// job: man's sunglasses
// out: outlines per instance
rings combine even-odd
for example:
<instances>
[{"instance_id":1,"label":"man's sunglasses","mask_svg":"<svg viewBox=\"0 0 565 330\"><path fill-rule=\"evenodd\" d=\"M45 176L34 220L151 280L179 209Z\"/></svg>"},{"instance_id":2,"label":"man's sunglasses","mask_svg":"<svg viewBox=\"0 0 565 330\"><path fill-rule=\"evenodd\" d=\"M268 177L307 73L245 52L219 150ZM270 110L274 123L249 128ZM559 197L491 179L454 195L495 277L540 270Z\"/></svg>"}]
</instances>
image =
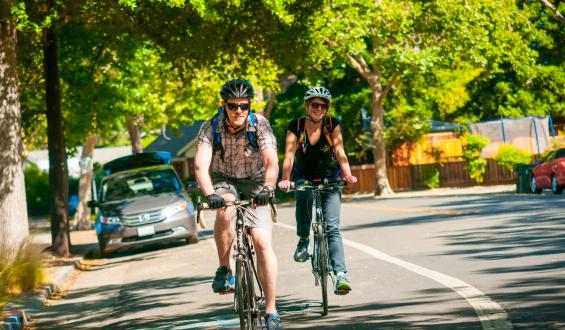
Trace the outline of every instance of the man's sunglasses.
<instances>
[{"instance_id":1,"label":"man's sunglasses","mask_svg":"<svg viewBox=\"0 0 565 330\"><path fill-rule=\"evenodd\" d=\"M243 103L239 104L231 103L226 103L228 110L235 111L239 108L240 109L243 111L245 111L249 110L250 106L250 103Z\"/></svg>"},{"instance_id":2,"label":"man's sunglasses","mask_svg":"<svg viewBox=\"0 0 565 330\"><path fill-rule=\"evenodd\" d=\"M321 103L314 102L310 103L310 106L315 109L318 108L322 110L327 110L328 108L328 104L322 103Z\"/></svg>"}]
</instances>

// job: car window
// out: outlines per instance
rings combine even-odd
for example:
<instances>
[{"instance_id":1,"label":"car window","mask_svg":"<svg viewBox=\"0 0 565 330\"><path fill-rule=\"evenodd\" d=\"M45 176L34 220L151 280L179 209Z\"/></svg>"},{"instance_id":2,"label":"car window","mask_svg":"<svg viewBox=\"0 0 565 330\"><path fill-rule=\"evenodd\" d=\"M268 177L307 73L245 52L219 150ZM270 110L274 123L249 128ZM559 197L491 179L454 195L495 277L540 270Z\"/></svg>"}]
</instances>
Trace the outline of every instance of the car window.
<instances>
[{"instance_id":1,"label":"car window","mask_svg":"<svg viewBox=\"0 0 565 330\"><path fill-rule=\"evenodd\" d=\"M101 201L120 200L139 196L181 191L181 184L173 171L169 169L164 170L142 171L131 173L125 173L106 180L102 183L101 196Z\"/></svg>"}]
</instances>

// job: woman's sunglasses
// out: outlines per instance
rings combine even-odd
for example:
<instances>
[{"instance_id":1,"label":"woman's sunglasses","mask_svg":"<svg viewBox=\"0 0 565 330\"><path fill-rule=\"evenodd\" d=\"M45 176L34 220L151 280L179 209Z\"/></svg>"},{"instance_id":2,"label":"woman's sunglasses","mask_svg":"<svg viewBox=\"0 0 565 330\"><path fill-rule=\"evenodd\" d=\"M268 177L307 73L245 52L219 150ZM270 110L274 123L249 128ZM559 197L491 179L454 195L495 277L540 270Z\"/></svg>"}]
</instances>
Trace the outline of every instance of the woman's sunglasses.
<instances>
[{"instance_id":1,"label":"woman's sunglasses","mask_svg":"<svg viewBox=\"0 0 565 330\"><path fill-rule=\"evenodd\" d=\"M234 111L238 109L238 108L242 110L242 111L246 111L249 110L250 106L250 103L243 103L239 104L231 103L226 103L228 110Z\"/></svg>"},{"instance_id":2,"label":"woman's sunglasses","mask_svg":"<svg viewBox=\"0 0 565 330\"><path fill-rule=\"evenodd\" d=\"M312 102L311 104L310 102L310 107L314 108L315 109L317 108L323 110L327 110L328 108L328 104L322 103Z\"/></svg>"}]
</instances>

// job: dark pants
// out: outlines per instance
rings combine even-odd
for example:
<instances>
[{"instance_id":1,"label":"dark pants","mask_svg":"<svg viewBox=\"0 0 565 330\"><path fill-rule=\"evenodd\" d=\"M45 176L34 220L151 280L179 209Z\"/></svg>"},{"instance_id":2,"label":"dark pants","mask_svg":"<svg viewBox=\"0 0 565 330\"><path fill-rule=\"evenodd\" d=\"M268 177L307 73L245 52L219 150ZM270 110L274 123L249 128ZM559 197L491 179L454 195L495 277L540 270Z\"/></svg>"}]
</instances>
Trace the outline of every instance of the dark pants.
<instances>
[{"instance_id":1,"label":"dark pants","mask_svg":"<svg viewBox=\"0 0 565 330\"><path fill-rule=\"evenodd\" d=\"M333 191L321 191L321 205L324 218L327 224L328 236L329 253L333 268L335 273L340 272L347 272L345 260L343 244L339 227L340 223L341 191L337 190ZM309 237L310 230L313 214L313 203L314 199L313 192L296 192L296 208L295 213L297 225L297 235L301 237Z\"/></svg>"}]
</instances>

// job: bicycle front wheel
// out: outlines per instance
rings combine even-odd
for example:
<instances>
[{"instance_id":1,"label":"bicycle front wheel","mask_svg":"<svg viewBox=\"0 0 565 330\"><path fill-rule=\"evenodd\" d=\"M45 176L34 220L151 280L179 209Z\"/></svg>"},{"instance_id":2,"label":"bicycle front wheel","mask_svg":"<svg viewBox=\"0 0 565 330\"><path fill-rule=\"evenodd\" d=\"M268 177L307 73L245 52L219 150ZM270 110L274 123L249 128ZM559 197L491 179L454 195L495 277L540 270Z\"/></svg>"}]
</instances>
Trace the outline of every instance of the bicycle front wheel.
<instances>
[{"instance_id":1,"label":"bicycle front wheel","mask_svg":"<svg viewBox=\"0 0 565 330\"><path fill-rule=\"evenodd\" d=\"M236 260L236 294L237 312L240 318L240 329L261 329L256 298L255 295L255 291L251 266L246 261L240 260Z\"/></svg>"},{"instance_id":2,"label":"bicycle front wheel","mask_svg":"<svg viewBox=\"0 0 565 330\"><path fill-rule=\"evenodd\" d=\"M328 264L328 254L326 237L324 232L324 228L322 223L318 223L316 227L316 235L318 240L317 249L318 259L317 257L318 265L318 270L320 281L320 285L322 292L322 315L324 316L328 314L328 299L327 292Z\"/></svg>"}]
</instances>

